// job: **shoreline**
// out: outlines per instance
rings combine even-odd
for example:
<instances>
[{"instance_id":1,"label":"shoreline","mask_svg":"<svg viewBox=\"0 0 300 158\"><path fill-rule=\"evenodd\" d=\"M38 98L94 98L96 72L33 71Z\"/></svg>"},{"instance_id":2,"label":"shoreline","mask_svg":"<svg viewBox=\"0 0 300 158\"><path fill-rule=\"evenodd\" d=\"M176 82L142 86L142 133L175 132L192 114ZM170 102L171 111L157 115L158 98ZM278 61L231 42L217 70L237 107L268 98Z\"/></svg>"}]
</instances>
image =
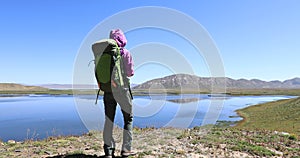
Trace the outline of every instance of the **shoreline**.
<instances>
[{"instance_id":1,"label":"shoreline","mask_svg":"<svg viewBox=\"0 0 300 158\"><path fill-rule=\"evenodd\" d=\"M300 93L300 89L283 89L277 88L279 89L227 89L226 92L221 93L216 95L222 96L226 95L237 96L244 96L251 95L255 96L260 95L284 95L295 96L299 96ZM41 94L58 95L62 94L69 95L80 95L93 94L97 94L98 89L48 89L44 90L0 90L0 94L32 94ZM164 94L171 95L190 94L202 94L215 95L208 91L197 91L185 90L167 89L162 90L155 90L150 94L158 94L156 95ZM140 96L150 95L148 90L142 90L132 89L133 95ZM104 93L102 92L99 94L101 95Z\"/></svg>"},{"instance_id":2,"label":"shoreline","mask_svg":"<svg viewBox=\"0 0 300 158\"><path fill-rule=\"evenodd\" d=\"M263 129L274 130L284 132L292 133L300 136L300 115L297 115L297 113L300 109L300 96L288 99L284 99L265 103L255 105L247 107L242 109L236 110L238 115L243 118L242 120L237 122L236 128L244 128L253 130L256 129ZM282 124L286 125L283 128Z\"/></svg>"}]
</instances>

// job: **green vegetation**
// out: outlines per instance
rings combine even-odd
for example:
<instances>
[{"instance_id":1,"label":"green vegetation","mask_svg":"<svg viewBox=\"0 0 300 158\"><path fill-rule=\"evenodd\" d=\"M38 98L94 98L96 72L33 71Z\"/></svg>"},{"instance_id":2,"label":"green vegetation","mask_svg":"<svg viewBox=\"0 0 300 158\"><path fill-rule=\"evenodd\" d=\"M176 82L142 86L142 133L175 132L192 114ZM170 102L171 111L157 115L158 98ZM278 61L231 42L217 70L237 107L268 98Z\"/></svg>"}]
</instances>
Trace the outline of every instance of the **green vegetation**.
<instances>
[{"instance_id":1,"label":"green vegetation","mask_svg":"<svg viewBox=\"0 0 300 158\"><path fill-rule=\"evenodd\" d=\"M234 128L222 128L214 127L206 134L198 134L202 132L205 127L198 128L198 127L191 130L186 130L179 136L177 138L182 141L189 141L189 143L195 145L202 144L205 146L201 148L214 148L215 150L220 149L242 152L243 153L247 153L250 155L269 157L272 156L282 156L287 157L294 156L298 155L299 152L300 154L299 143L296 139L292 139L288 136L283 135L272 131L266 130L259 130L253 131ZM198 150L193 152L204 152L200 150Z\"/></svg>"},{"instance_id":2,"label":"green vegetation","mask_svg":"<svg viewBox=\"0 0 300 158\"><path fill-rule=\"evenodd\" d=\"M300 89L227 89L227 91L226 93L230 95L287 95L300 96Z\"/></svg>"},{"instance_id":3,"label":"green vegetation","mask_svg":"<svg viewBox=\"0 0 300 158\"><path fill-rule=\"evenodd\" d=\"M15 90L9 91L0 91L0 94L43 94L58 95L65 94L69 95L73 94L72 91L73 90L58 90L46 89L48 90L36 91L30 91L32 90L24 91L19 91Z\"/></svg>"},{"instance_id":4,"label":"green vegetation","mask_svg":"<svg viewBox=\"0 0 300 158\"><path fill-rule=\"evenodd\" d=\"M253 106L248 107L244 109L238 110L238 114L244 118L241 122L239 122L236 128L243 128L252 130L263 129L273 130L286 132L298 135L300 135L300 97L292 99L282 100L261 104Z\"/></svg>"},{"instance_id":5,"label":"green vegetation","mask_svg":"<svg viewBox=\"0 0 300 158\"><path fill-rule=\"evenodd\" d=\"M209 125L202 127L196 127L192 129L160 128L159 129L153 128L134 128L133 133L134 140L133 145L134 149L137 153L136 157L143 157L147 156L158 157L214 157L218 156L223 157L269 157L273 156L286 157L294 157L299 156L300 150L300 144L299 139L294 135L285 135L277 132L266 130L250 130L225 127L219 127ZM55 158L72 156L89 157L98 157L103 155L103 143L101 131L93 131L81 136L51 137L44 140L35 141L29 140L22 142L0 142L0 157L50 157ZM116 153L119 154L122 142L122 130L119 128L114 128L114 135L117 144Z\"/></svg>"}]
</instances>

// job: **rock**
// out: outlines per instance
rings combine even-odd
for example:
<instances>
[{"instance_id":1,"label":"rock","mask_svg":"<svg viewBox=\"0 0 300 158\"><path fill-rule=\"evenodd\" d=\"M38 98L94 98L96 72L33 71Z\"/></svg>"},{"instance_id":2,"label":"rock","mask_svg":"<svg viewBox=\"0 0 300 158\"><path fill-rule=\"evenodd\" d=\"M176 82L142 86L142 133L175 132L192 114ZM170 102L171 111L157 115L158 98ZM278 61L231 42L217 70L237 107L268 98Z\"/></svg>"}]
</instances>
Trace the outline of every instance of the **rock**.
<instances>
[{"instance_id":1,"label":"rock","mask_svg":"<svg viewBox=\"0 0 300 158\"><path fill-rule=\"evenodd\" d=\"M290 136L290 134L286 132L282 132L274 131L275 134L278 134L286 136Z\"/></svg>"},{"instance_id":2,"label":"rock","mask_svg":"<svg viewBox=\"0 0 300 158\"><path fill-rule=\"evenodd\" d=\"M286 136L290 136L290 134L286 132L282 132L279 134Z\"/></svg>"},{"instance_id":3,"label":"rock","mask_svg":"<svg viewBox=\"0 0 300 158\"><path fill-rule=\"evenodd\" d=\"M187 155L186 154L187 158L197 158L202 157L198 154L191 153Z\"/></svg>"},{"instance_id":4,"label":"rock","mask_svg":"<svg viewBox=\"0 0 300 158\"><path fill-rule=\"evenodd\" d=\"M8 140L7 143L10 144L16 144L16 141L14 140Z\"/></svg>"},{"instance_id":5,"label":"rock","mask_svg":"<svg viewBox=\"0 0 300 158\"><path fill-rule=\"evenodd\" d=\"M15 152L22 152L22 150L20 149L16 149Z\"/></svg>"},{"instance_id":6,"label":"rock","mask_svg":"<svg viewBox=\"0 0 300 158\"><path fill-rule=\"evenodd\" d=\"M185 150L181 149L175 149L175 152L178 154L185 154L186 153Z\"/></svg>"},{"instance_id":7,"label":"rock","mask_svg":"<svg viewBox=\"0 0 300 158\"><path fill-rule=\"evenodd\" d=\"M219 148L221 149L225 149L226 148L226 144L219 144Z\"/></svg>"}]
</instances>

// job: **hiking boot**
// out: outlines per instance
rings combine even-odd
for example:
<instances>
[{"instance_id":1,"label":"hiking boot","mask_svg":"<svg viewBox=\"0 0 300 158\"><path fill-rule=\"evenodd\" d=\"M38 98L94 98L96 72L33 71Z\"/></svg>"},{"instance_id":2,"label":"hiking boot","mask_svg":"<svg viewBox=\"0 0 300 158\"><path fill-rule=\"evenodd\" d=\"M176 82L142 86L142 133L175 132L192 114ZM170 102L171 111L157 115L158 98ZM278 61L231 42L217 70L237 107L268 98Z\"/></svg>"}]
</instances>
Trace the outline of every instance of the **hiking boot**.
<instances>
[{"instance_id":1,"label":"hiking boot","mask_svg":"<svg viewBox=\"0 0 300 158\"><path fill-rule=\"evenodd\" d=\"M115 156L114 157L115 148L110 147L106 145L103 146L105 155L104 157L107 158L114 158Z\"/></svg>"},{"instance_id":2,"label":"hiking boot","mask_svg":"<svg viewBox=\"0 0 300 158\"><path fill-rule=\"evenodd\" d=\"M121 156L124 157L132 156L136 155L136 153L132 151L123 151L125 150L121 151Z\"/></svg>"},{"instance_id":3,"label":"hiking boot","mask_svg":"<svg viewBox=\"0 0 300 158\"><path fill-rule=\"evenodd\" d=\"M103 157L106 158L115 158L114 154L110 155L112 154L107 154Z\"/></svg>"}]
</instances>

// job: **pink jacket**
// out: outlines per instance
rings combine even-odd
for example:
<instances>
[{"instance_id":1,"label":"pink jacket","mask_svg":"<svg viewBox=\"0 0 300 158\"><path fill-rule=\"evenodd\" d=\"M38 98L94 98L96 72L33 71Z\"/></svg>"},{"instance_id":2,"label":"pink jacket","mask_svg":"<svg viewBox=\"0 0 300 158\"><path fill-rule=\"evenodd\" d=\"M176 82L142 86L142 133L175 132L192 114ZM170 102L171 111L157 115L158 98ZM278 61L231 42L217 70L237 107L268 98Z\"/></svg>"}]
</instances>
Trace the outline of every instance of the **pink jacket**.
<instances>
[{"instance_id":1,"label":"pink jacket","mask_svg":"<svg viewBox=\"0 0 300 158\"><path fill-rule=\"evenodd\" d=\"M120 48L121 50L121 54L123 59L124 65L126 72L127 77L130 77L134 75L134 68L133 70L134 65L133 60L131 54L128 50L124 48L127 43L127 40L123 32L119 29L113 29L115 30L111 30L110 34L110 38L115 40Z\"/></svg>"}]
</instances>

